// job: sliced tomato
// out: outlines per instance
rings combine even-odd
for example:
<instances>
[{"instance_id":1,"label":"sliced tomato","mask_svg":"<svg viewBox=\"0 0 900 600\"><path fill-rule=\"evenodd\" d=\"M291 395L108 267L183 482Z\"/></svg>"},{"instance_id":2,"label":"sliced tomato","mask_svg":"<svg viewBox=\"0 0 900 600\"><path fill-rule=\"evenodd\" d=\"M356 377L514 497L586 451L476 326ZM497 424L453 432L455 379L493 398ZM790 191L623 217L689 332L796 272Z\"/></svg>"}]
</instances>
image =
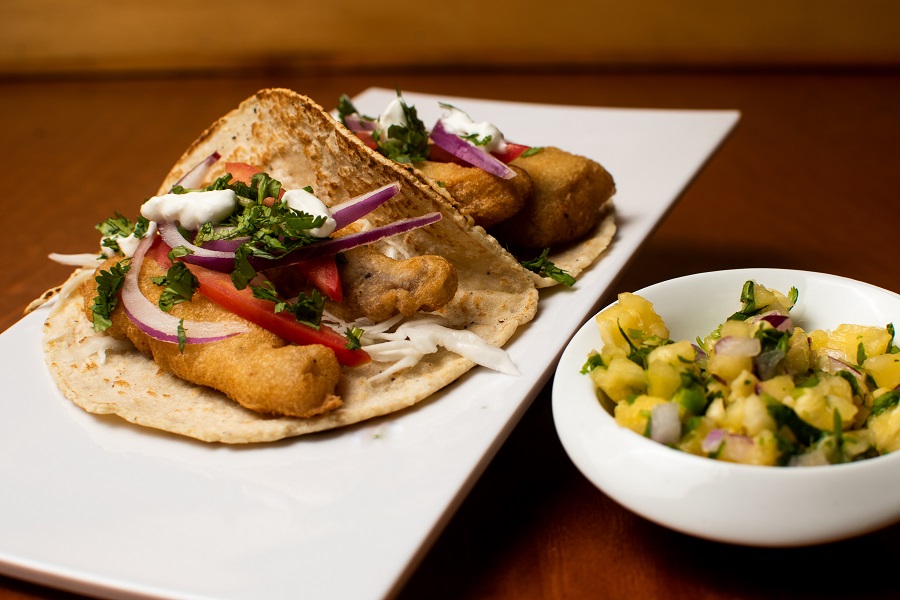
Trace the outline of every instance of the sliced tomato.
<instances>
[{"instance_id":1,"label":"sliced tomato","mask_svg":"<svg viewBox=\"0 0 900 600\"><path fill-rule=\"evenodd\" d=\"M249 185L252 177L254 175L261 172L261 169L249 164L241 162L226 162L225 165L226 172L231 174L233 178L233 181L239 181Z\"/></svg>"},{"instance_id":2,"label":"sliced tomato","mask_svg":"<svg viewBox=\"0 0 900 600\"><path fill-rule=\"evenodd\" d=\"M359 130L361 131L355 131L354 134L369 147L374 150L377 150L377 144L374 139L372 131Z\"/></svg>"},{"instance_id":3,"label":"sliced tomato","mask_svg":"<svg viewBox=\"0 0 900 600\"><path fill-rule=\"evenodd\" d=\"M492 155L499 159L502 162L507 164L519 157L524 152L530 148L530 146L528 146L507 142L505 152L492 152Z\"/></svg>"},{"instance_id":4,"label":"sliced tomato","mask_svg":"<svg viewBox=\"0 0 900 600\"><path fill-rule=\"evenodd\" d=\"M294 266L307 280L332 301L340 303L342 300L342 286L336 261L335 255L330 255L298 263Z\"/></svg>"},{"instance_id":5,"label":"sliced tomato","mask_svg":"<svg viewBox=\"0 0 900 600\"><path fill-rule=\"evenodd\" d=\"M231 173L233 181L238 181L250 185L252 176L263 171L259 168L244 162L225 162L226 172ZM282 189L279 195L280 200L283 196L286 190ZM264 199L263 204L271 205L272 201L266 202L269 199Z\"/></svg>"},{"instance_id":6,"label":"sliced tomato","mask_svg":"<svg viewBox=\"0 0 900 600\"><path fill-rule=\"evenodd\" d=\"M289 341L299 345L319 344L331 348L342 365L357 366L370 362L371 358L364 350L351 350L346 347L347 339L323 324L318 330L298 322L291 314L284 312L275 314L273 302L253 297L252 289L236 290L229 274L210 270L193 264L184 263L197 278L200 284L198 291L206 298L230 312L255 324ZM170 248L163 243L157 240L146 255L164 266L171 264L167 256Z\"/></svg>"}]
</instances>

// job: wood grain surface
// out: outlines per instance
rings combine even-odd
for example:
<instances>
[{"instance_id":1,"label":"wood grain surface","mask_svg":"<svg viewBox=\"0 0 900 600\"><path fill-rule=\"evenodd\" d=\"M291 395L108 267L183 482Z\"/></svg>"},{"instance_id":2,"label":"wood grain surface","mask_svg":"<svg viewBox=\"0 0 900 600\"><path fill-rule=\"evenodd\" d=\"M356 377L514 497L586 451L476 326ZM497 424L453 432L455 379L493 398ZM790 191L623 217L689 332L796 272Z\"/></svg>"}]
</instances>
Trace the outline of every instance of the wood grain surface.
<instances>
[{"instance_id":1,"label":"wood grain surface","mask_svg":"<svg viewBox=\"0 0 900 600\"><path fill-rule=\"evenodd\" d=\"M349 76L272 75L258 78L75 80L0 83L0 149L8 178L2 206L6 288L0 299L0 331L15 323L30 300L64 279L69 269L49 262L47 253L93 251L99 238L93 224L153 193L171 164L207 125L261 87L284 86L306 93L330 109L341 93L355 94L372 85L439 94L591 106L740 109L742 121L606 295L609 301L618 293L681 275L719 269L756 266L796 268L846 276L900 292L896 242L900 200L900 121L895 104L900 96L900 73L726 73L440 73L391 72ZM591 486L567 459L552 427L549 387L541 393L401 591L400 598L598 598L629 599L886 598L897 597L897 587L884 566L899 562L898 525L855 540L802 549L753 549L706 542L667 530L629 513ZM0 576L0 600L62 599L76 596L15 578Z\"/></svg>"}]
</instances>

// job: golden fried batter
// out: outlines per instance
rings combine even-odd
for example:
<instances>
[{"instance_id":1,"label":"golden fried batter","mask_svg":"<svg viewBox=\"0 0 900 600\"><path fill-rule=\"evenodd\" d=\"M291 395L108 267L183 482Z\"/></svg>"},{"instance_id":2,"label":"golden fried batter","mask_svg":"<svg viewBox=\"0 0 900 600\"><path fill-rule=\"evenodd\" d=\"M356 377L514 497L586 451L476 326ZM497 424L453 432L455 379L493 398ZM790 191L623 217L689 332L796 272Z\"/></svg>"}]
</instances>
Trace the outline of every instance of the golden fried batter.
<instances>
[{"instance_id":1,"label":"golden fried batter","mask_svg":"<svg viewBox=\"0 0 900 600\"><path fill-rule=\"evenodd\" d=\"M579 238L596 226L602 215L601 206L609 200L615 192L615 186L612 176L599 164L587 158L575 155L553 147L547 147L534 154L517 158L511 164L525 170L531 177L535 189L520 212L491 229L492 234L505 243L518 248L546 248Z\"/></svg>"},{"instance_id":2,"label":"golden fried batter","mask_svg":"<svg viewBox=\"0 0 900 600\"><path fill-rule=\"evenodd\" d=\"M463 166L455 163L426 161L418 163L414 166L431 179L442 183L445 188L459 205L460 212L472 218L476 225L488 228L512 216L521 210L532 191L532 182L527 173L520 168L512 167L518 174L510 179L502 179L479 168Z\"/></svg>"},{"instance_id":3,"label":"golden fried batter","mask_svg":"<svg viewBox=\"0 0 900 600\"><path fill-rule=\"evenodd\" d=\"M455 295L458 283L457 273L453 265L442 257L432 255L416 256L403 260L392 259L368 247L357 247L345 253L347 263L340 266L342 282L344 286L344 309L354 316L364 316L376 322L385 320L398 313L409 317L419 311L434 311L448 303Z\"/></svg>"},{"instance_id":4,"label":"golden fried batter","mask_svg":"<svg viewBox=\"0 0 900 600\"><path fill-rule=\"evenodd\" d=\"M182 354L176 344L155 340L141 331L130 321L119 302L111 316L112 326L106 330L108 334L118 339L129 339L143 353L155 359L162 368L188 381L217 389L248 409L269 414L299 417L310 417L338 408L342 400L333 394L342 370L332 350L320 345L301 346L290 344L278 336L248 322L249 331L217 342L186 345ZM187 319L210 321L241 320L197 293L192 301L177 305L170 311L173 315ZM165 269L148 257L144 262L139 279L142 292L152 301L156 302L162 289L150 282L150 277L165 274ZM91 319L91 308L97 287L92 277L81 289L86 313ZM107 271L113 263L113 259L98 267Z\"/></svg>"}]
</instances>

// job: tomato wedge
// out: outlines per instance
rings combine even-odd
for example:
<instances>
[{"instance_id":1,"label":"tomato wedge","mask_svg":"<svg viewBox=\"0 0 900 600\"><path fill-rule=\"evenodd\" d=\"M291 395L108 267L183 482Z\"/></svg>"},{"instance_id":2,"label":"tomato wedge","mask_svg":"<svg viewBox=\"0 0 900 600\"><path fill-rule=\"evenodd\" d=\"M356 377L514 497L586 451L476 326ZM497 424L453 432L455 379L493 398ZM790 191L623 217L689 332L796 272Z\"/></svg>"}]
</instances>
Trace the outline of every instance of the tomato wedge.
<instances>
[{"instance_id":1,"label":"tomato wedge","mask_svg":"<svg viewBox=\"0 0 900 600\"><path fill-rule=\"evenodd\" d=\"M531 147L528 146L507 142L506 149L502 152L492 152L493 157L494 156L502 162L507 164L519 157L523 153Z\"/></svg>"},{"instance_id":2,"label":"tomato wedge","mask_svg":"<svg viewBox=\"0 0 900 600\"><path fill-rule=\"evenodd\" d=\"M355 131L354 134L369 147L374 150L377 150L377 144L373 136L373 132L369 131L362 130L358 131Z\"/></svg>"},{"instance_id":3,"label":"tomato wedge","mask_svg":"<svg viewBox=\"0 0 900 600\"><path fill-rule=\"evenodd\" d=\"M294 266L307 280L332 301L340 303L343 299L342 290L342 284L340 278L335 255L330 255L298 263Z\"/></svg>"},{"instance_id":4,"label":"tomato wedge","mask_svg":"<svg viewBox=\"0 0 900 600\"><path fill-rule=\"evenodd\" d=\"M252 176L263 171L261 169L248 163L238 162L225 162L225 170L232 175L232 180L236 182L241 182L250 185ZM279 199L284 196L285 190L282 189L279 195ZM270 206L272 201L266 202L266 198L262 202Z\"/></svg>"},{"instance_id":5,"label":"tomato wedge","mask_svg":"<svg viewBox=\"0 0 900 600\"><path fill-rule=\"evenodd\" d=\"M323 324L318 330L300 323L289 313L274 313L274 306L272 302L254 297L251 289L236 290L229 274L215 271L191 264L184 263L197 278L200 284L198 292L219 306L289 341L299 345L319 344L331 348L342 365L357 366L370 362L372 358L363 350L351 350L346 347L348 339ZM171 264L167 256L170 248L160 241L156 241L146 255L164 266Z\"/></svg>"}]
</instances>

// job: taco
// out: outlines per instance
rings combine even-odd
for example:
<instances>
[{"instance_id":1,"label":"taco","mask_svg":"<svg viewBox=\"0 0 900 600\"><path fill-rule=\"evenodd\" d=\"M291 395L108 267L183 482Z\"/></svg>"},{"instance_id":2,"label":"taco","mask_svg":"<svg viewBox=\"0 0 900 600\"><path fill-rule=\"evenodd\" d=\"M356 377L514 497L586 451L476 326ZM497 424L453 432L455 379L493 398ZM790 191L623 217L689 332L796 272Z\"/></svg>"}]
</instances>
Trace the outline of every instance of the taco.
<instances>
[{"instance_id":1,"label":"taco","mask_svg":"<svg viewBox=\"0 0 900 600\"><path fill-rule=\"evenodd\" d=\"M342 215L373 194L391 191L370 213L330 236L297 250L302 260L285 260L285 255L263 256L271 250L224 251L235 267L233 273L201 271L216 258L190 250L206 247L212 255L229 245L230 226L206 227L206 238L221 245L192 244L193 229L180 212L179 223L161 222L159 234L151 224L127 227L116 239L121 242L137 239L137 226L143 235L131 260L117 253L99 267L87 266L76 271L59 293L45 325L44 354L52 376L66 397L91 413L114 414L134 423L204 440L231 443L265 442L340 427L413 406L478 364L491 364L500 348L536 312L537 292L528 273L493 240L451 206L420 172L402 167L367 148L311 99L285 89L262 90L208 128L177 161L154 199L207 186L215 189L249 182L237 196L245 205L276 207L288 204L284 191L311 189L313 196ZM283 311L262 320L301 321L300 298L313 298L326 309L319 331L336 335L350 347L314 338L313 343L289 343L245 314L221 309L228 305L227 297L244 294ZM177 337L164 335L124 308L123 294L155 303L194 274L200 285L189 300L172 302L167 317L179 321ZM317 279L303 269L332 251L320 249L330 244L345 244L356 235L371 241L363 246L351 246L335 260L347 293L326 300L328 277ZM298 416L278 415L280 406L264 405L286 378L298 389L319 386L315 401L294 411ZM324 280L324 294L300 291L296 302L284 298L295 268L305 275L296 287L307 288ZM106 328L118 336L94 330L108 317L97 314L98 301L112 303ZM241 278L238 265L254 265L250 274L244 273L244 290L224 289ZM402 285L391 284L395 265L408 270ZM127 271L119 284L113 274L138 264L130 280ZM421 287L440 280L438 287L414 298ZM310 232L328 219L314 220L305 226ZM245 390L264 404L240 397ZM413 279L418 285L413 293L406 284ZM374 289L383 295L367 300ZM293 239L282 234L275 243ZM215 298L218 289L227 301Z\"/></svg>"},{"instance_id":2,"label":"taco","mask_svg":"<svg viewBox=\"0 0 900 600\"><path fill-rule=\"evenodd\" d=\"M347 97L342 97L338 109L342 123L378 152L400 163L410 163L418 170L465 215L496 238L531 270L538 287L574 283L574 278L596 261L613 240L616 228L613 200L616 189L612 175L598 162L555 147L540 148L509 142L493 123L474 121L467 113L452 105L441 103L444 114L429 130L418 117L416 108L407 104L399 93L379 117L362 116Z\"/></svg>"}]
</instances>

